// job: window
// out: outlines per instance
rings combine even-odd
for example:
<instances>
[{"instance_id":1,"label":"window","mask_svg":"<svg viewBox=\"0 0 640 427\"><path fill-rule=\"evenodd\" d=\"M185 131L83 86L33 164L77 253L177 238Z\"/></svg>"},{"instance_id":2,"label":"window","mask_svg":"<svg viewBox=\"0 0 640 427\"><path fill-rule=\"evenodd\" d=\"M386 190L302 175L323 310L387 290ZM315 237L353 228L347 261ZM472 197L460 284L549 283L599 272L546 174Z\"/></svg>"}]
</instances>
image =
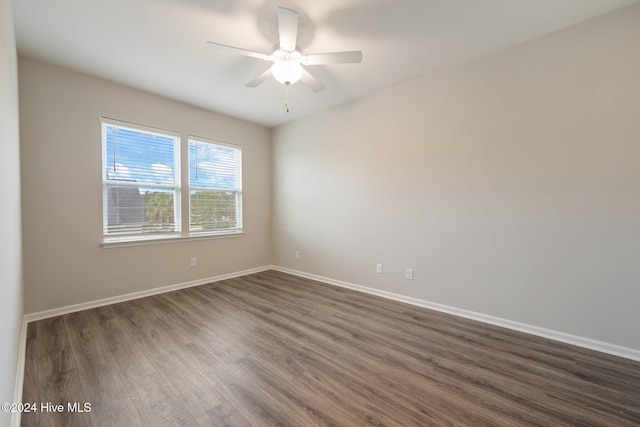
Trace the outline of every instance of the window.
<instances>
[{"instance_id":1,"label":"window","mask_svg":"<svg viewBox=\"0 0 640 427\"><path fill-rule=\"evenodd\" d=\"M102 120L103 159L103 235L109 237L181 233L180 209L179 136L138 126L129 125L125 126Z\"/></svg>"},{"instance_id":2,"label":"window","mask_svg":"<svg viewBox=\"0 0 640 427\"><path fill-rule=\"evenodd\" d=\"M207 141L201 138L196 139L189 139L189 214L190 218L189 227L191 233L207 233L212 231L229 230L238 232L242 227L241 202L242 198L241 179L241 150L237 147Z\"/></svg>"},{"instance_id":3,"label":"window","mask_svg":"<svg viewBox=\"0 0 640 427\"><path fill-rule=\"evenodd\" d=\"M189 139L188 146L183 148L180 134L102 118L103 242L173 238L242 232L241 148L198 138ZM188 169L188 186L181 186L181 170ZM189 200L188 206L183 208L181 200ZM186 161L181 161L182 149Z\"/></svg>"}]
</instances>

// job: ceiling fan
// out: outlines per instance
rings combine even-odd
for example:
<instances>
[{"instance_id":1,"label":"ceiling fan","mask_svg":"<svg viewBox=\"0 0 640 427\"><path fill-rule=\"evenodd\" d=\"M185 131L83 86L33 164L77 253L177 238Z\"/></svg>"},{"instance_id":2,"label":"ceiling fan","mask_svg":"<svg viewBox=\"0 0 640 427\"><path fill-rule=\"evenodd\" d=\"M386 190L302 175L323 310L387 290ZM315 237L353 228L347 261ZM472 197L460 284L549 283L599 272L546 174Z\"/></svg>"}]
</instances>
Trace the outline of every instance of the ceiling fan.
<instances>
[{"instance_id":1,"label":"ceiling fan","mask_svg":"<svg viewBox=\"0 0 640 427\"><path fill-rule=\"evenodd\" d=\"M345 63L362 63L362 51L351 51L303 55L296 45L298 31L299 15L296 11L282 7L277 8L279 43L271 54L266 54L213 42L205 42L208 47L221 51L238 54L273 62L271 67L248 83L246 87L256 87L264 82L272 75L279 82L287 86L287 87L299 81L315 92L322 91L326 87L312 75L304 66Z\"/></svg>"}]
</instances>

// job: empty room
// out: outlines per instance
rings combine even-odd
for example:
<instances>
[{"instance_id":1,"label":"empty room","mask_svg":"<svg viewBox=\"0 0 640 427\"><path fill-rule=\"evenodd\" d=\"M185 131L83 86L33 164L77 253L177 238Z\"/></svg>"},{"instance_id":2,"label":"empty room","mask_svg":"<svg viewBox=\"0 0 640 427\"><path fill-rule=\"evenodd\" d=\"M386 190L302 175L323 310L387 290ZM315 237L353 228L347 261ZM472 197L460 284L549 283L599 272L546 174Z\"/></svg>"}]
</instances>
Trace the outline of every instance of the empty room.
<instances>
[{"instance_id":1,"label":"empty room","mask_svg":"<svg viewBox=\"0 0 640 427\"><path fill-rule=\"evenodd\" d=\"M233 0L0 0L0 325L0 426L640 426L640 4L637 0Z\"/></svg>"}]
</instances>

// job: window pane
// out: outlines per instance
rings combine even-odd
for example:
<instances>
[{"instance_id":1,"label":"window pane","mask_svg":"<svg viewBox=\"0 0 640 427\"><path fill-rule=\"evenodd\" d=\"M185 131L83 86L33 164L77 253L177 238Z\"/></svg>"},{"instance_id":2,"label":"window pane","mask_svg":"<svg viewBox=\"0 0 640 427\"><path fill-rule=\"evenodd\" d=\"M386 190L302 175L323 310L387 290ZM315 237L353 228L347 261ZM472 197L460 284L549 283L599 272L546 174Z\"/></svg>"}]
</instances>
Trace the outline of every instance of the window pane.
<instances>
[{"instance_id":1,"label":"window pane","mask_svg":"<svg viewBox=\"0 0 640 427\"><path fill-rule=\"evenodd\" d=\"M190 192L190 230L193 232L203 232L221 230L235 229L240 228L238 222L238 213L236 209L236 202L239 195L235 192L197 190Z\"/></svg>"},{"instance_id":2,"label":"window pane","mask_svg":"<svg viewBox=\"0 0 640 427\"><path fill-rule=\"evenodd\" d=\"M117 185L107 185L107 195L106 199L107 209L107 234L115 234L165 233L178 231L178 225L175 220L175 196L173 191L131 186L121 186Z\"/></svg>"},{"instance_id":3,"label":"window pane","mask_svg":"<svg viewBox=\"0 0 640 427\"><path fill-rule=\"evenodd\" d=\"M189 145L189 172L190 186L195 187L202 187L222 189L240 189L240 149L231 147L218 145L200 141L190 140Z\"/></svg>"},{"instance_id":4,"label":"window pane","mask_svg":"<svg viewBox=\"0 0 640 427\"><path fill-rule=\"evenodd\" d=\"M174 185L175 181L175 147L177 143L177 137L164 135L107 124L103 124L103 132L106 179L115 180Z\"/></svg>"}]
</instances>

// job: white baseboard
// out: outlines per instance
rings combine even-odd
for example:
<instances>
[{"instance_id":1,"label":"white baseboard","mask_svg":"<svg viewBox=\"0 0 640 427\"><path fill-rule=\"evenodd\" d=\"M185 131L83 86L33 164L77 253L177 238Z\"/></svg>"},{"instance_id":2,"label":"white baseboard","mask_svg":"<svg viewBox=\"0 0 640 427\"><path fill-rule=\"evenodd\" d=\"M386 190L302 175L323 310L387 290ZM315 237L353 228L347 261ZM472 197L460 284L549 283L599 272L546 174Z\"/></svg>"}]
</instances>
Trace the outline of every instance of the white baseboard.
<instances>
[{"instance_id":1,"label":"white baseboard","mask_svg":"<svg viewBox=\"0 0 640 427\"><path fill-rule=\"evenodd\" d=\"M278 266L272 266L273 270L279 271L329 284L362 292L409 304L443 312L526 333L581 347L632 360L640 361L640 350L625 347L588 338L505 319L445 305L376 289L317 275Z\"/></svg>"},{"instance_id":2,"label":"white baseboard","mask_svg":"<svg viewBox=\"0 0 640 427\"><path fill-rule=\"evenodd\" d=\"M26 323L84 310L150 296L214 282L261 272L266 270L273 269L271 265L215 276L151 289L102 299L51 309L33 313L25 314L24 319Z\"/></svg>"},{"instance_id":3,"label":"white baseboard","mask_svg":"<svg viewBox=\"0 0 640 427\"><path fill-rule=\"evenodd\" d=\"M19 348L14 387L13 402L17 403L22 402L22 398L24 379L26 352L27 324L23 316L19 340ZM12 427L19 427L21 422L21 413L18 411L12 413L10 425Z\"/></svg>"}]
</instances>

